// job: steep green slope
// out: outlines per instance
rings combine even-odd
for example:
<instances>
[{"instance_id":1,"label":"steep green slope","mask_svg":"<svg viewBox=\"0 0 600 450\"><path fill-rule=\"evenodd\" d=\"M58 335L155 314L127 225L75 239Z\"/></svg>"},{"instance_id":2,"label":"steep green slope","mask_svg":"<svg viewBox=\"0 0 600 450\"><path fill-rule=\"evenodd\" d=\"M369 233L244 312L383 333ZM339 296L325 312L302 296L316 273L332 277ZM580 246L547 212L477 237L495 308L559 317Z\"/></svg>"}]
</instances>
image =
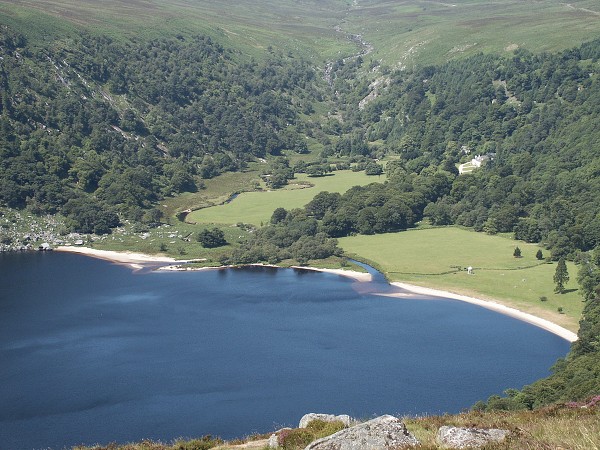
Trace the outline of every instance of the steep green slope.
<instances>
[{"instance_id":1,"label":"steep green slope","mask_svg":"<svg viewBox=\"0 0 600 450\"><path fill-rule=\"evenodd\" d=\"M115 0L101 4L92 0L76 1L71 0L11 1L1 0L0 8L1 21L25 31L35 42L44 43L47 34L57 36L73 27L99 35L109 36L118 40L146 40L166 37L207 35L228 47L235 48L250 56L263 57L268 47L310 56L318 55L322 58L334 58L338 52L351 53L355 47L342 34L335 31L334 26L342 20L348 5L345 0L263 0L259 2L249 0L233 1L200 1L196 0L170 1L149 0L139 1Z\"/></svg>"},{"instance_id":2,"label":"steep green slope","mask_svg":"<svg viewBox=\"0 0 600 450\"><path fill-rule=\"evenodd\" d=\"M160 197L201 188L201 178L210 178L224 171L243 169L249 161L295 147L305 138L293 129L301 111L309 108L320 88L314 70L303 60L279 54L270 55L260 63L241 63L233 53L206 37L164 39L137 43L124 43L86 34L70 39L49 41L45 49L30 44L24 36L4 26L1 37L0 88L0 156L0 202L12 208L28 207L35 213L65 212L74 222L74 228L86 232L105 232L117 223L115 211L130 219L140 220L148 208ZM147 220L156 222L157 216L151 213Z\"/></svg>"},{"instance_id":3,"label":"steep green slope","mask_svg":"<svg viewBox=\"0 0 600 450\"><path fill-rule=\"evenodd\" d=\"M430 174L433 167L456 174L455 165L483 154L487 160L484 168L454 178L447 194L427 206L423 213L436 225L454 223L490 233L514 231L516 238L531 242L542 242L551 249L553 258L574 257L577 250L588 251L600 244L600 202L600 186L597 175L599 131L594 125L600 120L600 81L598 77L600 41L594 41L581 47L561 53L536 55L519 50L511 59L491 55L480 55L443 65L396 73L387 79L388 87L379 89L379 96L360 111L352 106L345 109L345 119L360 122L364 136L374 142L383 142L387 148L400 154L396 178L407 178L411 173ZM350 89L340 103L340 108L357 103L363 94Z\"/></svg>"}]
</instances>

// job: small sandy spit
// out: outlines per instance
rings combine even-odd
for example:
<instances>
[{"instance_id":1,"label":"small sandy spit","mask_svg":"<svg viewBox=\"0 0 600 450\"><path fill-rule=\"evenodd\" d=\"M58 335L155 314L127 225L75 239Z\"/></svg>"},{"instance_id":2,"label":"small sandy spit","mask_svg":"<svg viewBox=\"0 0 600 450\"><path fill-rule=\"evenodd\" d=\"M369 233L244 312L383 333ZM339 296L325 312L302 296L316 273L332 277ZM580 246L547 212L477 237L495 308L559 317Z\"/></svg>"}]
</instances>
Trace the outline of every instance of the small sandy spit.
<instances>
[{"instance_id":1,"label":"small sandy spit","mask_svg":"<svg viewBox=\"0 0 600 450\"><path fill-rule=\"evenodd\" d=\"M154 256L140 253L111 251L94 249L87 247L59 246L54 250L57 251L67 252L80 254L96 258L110 261L115 263L124 264L136 269L139 269L147 265L155 263L158 264L163 263L167 264L182 263L189 262L174 259L174 258L163 256Z\"/></svg>"},{"instance_id":2,"label":"small sandy spit","mask_svg":"<svg viewBox=\"0 0 600 450\"><path fill-rule=\"evenodd\" d=\"M321 272L334 274L351 278L357 281L362 282L369 282L373 280L371 274L356 271L341 269L315 268L313 267L296 266L292 266L293 270L294 269L308 270Z\"/></svg>"}]
</instances>

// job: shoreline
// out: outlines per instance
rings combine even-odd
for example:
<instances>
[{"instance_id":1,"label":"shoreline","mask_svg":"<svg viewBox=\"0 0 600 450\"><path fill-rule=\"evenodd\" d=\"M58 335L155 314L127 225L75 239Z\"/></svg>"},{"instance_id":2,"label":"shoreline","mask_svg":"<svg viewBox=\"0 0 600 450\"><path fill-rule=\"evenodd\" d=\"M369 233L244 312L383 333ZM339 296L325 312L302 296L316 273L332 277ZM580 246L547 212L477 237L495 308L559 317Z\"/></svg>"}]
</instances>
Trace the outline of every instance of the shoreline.
<instances>
[{"instance_id":1,"label":"shoreline","mask_svg":"<svg viewBox=\"0 0 600 450\"><path fill-rule=\"evenodd\" d=\"M408 292L407 294L401 293L372 293L377 295L400 298L410 295L424 295L461 301L485 308L521 320L550 332L572 343L578 339L577 334L551 321L497 302L435 289L422 287L401 282L391 282L390 284ZM133 252L123 252L93 249L88 247L61 246L54 249L57 251L74 253L105 260L119 264L123 264L137 270L148 266L164 264L159 270L188 271L215 270L234 266L187 268L176 265L189 263L197 260L177 260L171 257L163 256L155 256ZM350 270L295 266L289 268L329 273L350 278L358 282L368 282L372 280L372 275L365 273ZM262 264L251 264L251 266L259 266L279 268L279 266Z\"/></svg>"},{"instance_id":2,"label":"shoreline","mask_svg":"<svg viewBox=\"0 0 600 450\"><path fill-rule=\"evenodd\" d=\"M123 264L135 269L140 269L148 265L161 265L156 269L166 271L191 271L214 270L239 267L239 265L224 266L190 267L186 267L181 264L185 264L202 261L197 259L191 260L178 260L174 258L166 256L155 256L141 253L125 251L126 252L94 249L89 247L59 246L53 251L73 253L96 258L119 264ZM316 271L340 275L361 282L368 282L372 280L371 274L351 270L319 268L299 266L291 266L290 268L294 269ZM276 265L255 263L246 265L248 266L282 268Z\"/></svg>"},{"instance_id":3,"label":"shoreline","mask_svg":"<svg viewBox=\"0 0 600 450\"><path fill-rule=\"evenodd\" d=\"M415 294L444 298L461 301L482 307L520 320L536 326L552 333L572 343L578 339L577 334L551 321L503 304L498 302L454 293L410 284L401 282L391 282L390 284ZM391 297L402 297L406 295L401 293L397 294L392 293L390 294L378 294Z\"/></svg>"}]
</instances>

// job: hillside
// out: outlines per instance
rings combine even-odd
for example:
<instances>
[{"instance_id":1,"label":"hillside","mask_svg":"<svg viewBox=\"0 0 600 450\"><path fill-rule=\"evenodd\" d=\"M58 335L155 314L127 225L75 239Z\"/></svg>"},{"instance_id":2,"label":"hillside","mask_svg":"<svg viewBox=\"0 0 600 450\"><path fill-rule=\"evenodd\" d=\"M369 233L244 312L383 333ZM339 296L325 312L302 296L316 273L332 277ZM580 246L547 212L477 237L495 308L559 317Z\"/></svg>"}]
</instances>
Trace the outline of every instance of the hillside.
<instances>
[{"instance_id":1,"label":"hillside","mask_svg":"<svg viewBox=\"0 0 600 450\"><path fill-rule=\"evenodd\" d=\"M177 34L188 36L200 34L207 35L228 47L239 49L245 54L260 57L268 47L299 53L319 64L355 53L357 35L373 45L371 58L393 68L439 63L481 52L506 53L518 48L534 51L553 51L565 49L595 37L600 18L598 6L593 0L580 0L564 3L557 0L527 1L502 0L491 3L484 0L460 0L452 2L421 0L394 2L387 0L264 0L256 2L250 0L209 2L189 0L160 2L156 0L130 2L121 0L106 2L99 8L90 0L75 2L71 0L10 1L2 0L0 4L0 12L7 24L27 31L28 37L45 41L47 36L76 32L81 28L118 39L172 37Z\"/></svg>"},{"instance_id":2,"label":"hillside","mask_svg":"<svg viewBox=\"0 0 600 450\"><path fill-rule=\"evenodd\" d=\"M246 263L348 265L339 241L377 235L383 239L411 228L457 226L488 235L504 234L543 250L547 262L570 262L572 283L576 281L584 303L578 340L549 378L489 399L464 419L468 423L515 422L514 431L526 429L519 442L536 449L568 444L555 437L538 439L536 426L574 428L573 422L591 417L581 408L557 407L531 413L498 413L491 410L533 410L557 402L580 401L600 393L600 156L597 149L600 141L600 10L593 0L536 2L461 0L454 3L326 0L209 2L191 1L111 1L99 8L97 2L0 0L0 239L0 249L30 248L48 234L31 239L32 229L51 229L52 244L73 231L75 238L173 256L204 259L203 266ZM255 200L229 215L210 208L230 201L243 192ZM565 289L546 278L540 291L564 295ZM145 240L161 226L172 228L158 242ZM275 190L276 203L257 196ZM573 319L582 310L579 306L566 308ZM517 270L517 255L504 255ZM119 234L121 245L107 240ZM427 429L427 418L415 425Z\"/></svg>"}]
</instances>

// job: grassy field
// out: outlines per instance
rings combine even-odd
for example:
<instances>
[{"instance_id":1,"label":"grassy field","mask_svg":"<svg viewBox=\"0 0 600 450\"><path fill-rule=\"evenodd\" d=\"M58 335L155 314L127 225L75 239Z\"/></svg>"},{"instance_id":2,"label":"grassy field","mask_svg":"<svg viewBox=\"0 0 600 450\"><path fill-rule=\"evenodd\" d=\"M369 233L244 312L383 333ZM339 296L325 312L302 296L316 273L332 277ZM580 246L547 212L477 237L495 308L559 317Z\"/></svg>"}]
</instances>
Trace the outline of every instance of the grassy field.
<instances>
[{"instance_id":1,"label":"grassy field","mask_svg":"<svg viewBox=\"0 0 600 450\"><path fill-rule=\"evenodd\" d=\"M445 2L424 0L399 1L381 0L263 0L214 1L175 0L112 0L99 3L91 0L0 0L0 22L14 26L44 44L48 35L63 36L72 27L83 27L95 33L107 34L117 38L150 38L178 34L208 34L227 47L235 48L249 56L260 56L269 47L312 57L319 63L357 53L357 47L348 40L347 33L359 34L374 46L374 52L368 57L391 66L411 66L417 62L421 64L439 63L479 52L508 52L520 47L536 52L564 49L597 37L600 26L600 6L593 0L574 0L568 3L557 0L522 1L512 0L458 0Z\"/></svg>"},{"instance_id":2,"label":"grassy field","mask_svg":"<svg viewBox=\"0 0 600 450\"><path fill-rule=\"evenodd\" d=\"M251 191L260 185L260 178L258 169L244 172L228 172L211 179L203 180L205 184L205 188L193 193L186 193L173 197L164 199L161 203L163 212L165 217L171 217L182 211L189 209L198 209L218 205L226 201L233 193L238 192Z\"/></svg>"},{"instance_id":3,"label":"grassy field","mask_svg":"<svg viewBox=\"0 0 600 450\"><path fill-rule=\"evenodd\" d=\"M565 294L555 294L553 280L556 264L541 263L535 257L538 246L499 236L491 236L454 227L421 229L391 234L340 238L340 246L348 253L355 254L374 262L386 273L391 281L400 281L504 302L522 310L555 322L573 331L577 331L583 303L577 289L575 265L568 263L570 279ZM512 257L516 245L522 250L522 258ZM474 268L473 275L469 275L464 269L469 266ZM558 307L563 307L563 314L558 313ZM539 299L543 296L547 297L546 302Z\"/></svg>"},{"instance_id":4,"label":"grassy field","mask_svg":"<svg viewBox=\"0 0 600 450\"><path fill-rule=\"evenodd\" d=\"M278 207L283 207L287 209L299 208L308 203L318 193L324 191L343 193L353 186L385 181L385 177L368 176L361 172L339 171L331 175L323 177L316 177L310 178L304 174L298 174L296 179L287 188L273 191L245 192L240 195L230 203L198 210L188 215L187 221L198 223L234 224L241 222L256 225L260 225L268 222L274 210ZM299 183L311 183L313 187L303 188Z\"/></svg>"}]
</instances>

